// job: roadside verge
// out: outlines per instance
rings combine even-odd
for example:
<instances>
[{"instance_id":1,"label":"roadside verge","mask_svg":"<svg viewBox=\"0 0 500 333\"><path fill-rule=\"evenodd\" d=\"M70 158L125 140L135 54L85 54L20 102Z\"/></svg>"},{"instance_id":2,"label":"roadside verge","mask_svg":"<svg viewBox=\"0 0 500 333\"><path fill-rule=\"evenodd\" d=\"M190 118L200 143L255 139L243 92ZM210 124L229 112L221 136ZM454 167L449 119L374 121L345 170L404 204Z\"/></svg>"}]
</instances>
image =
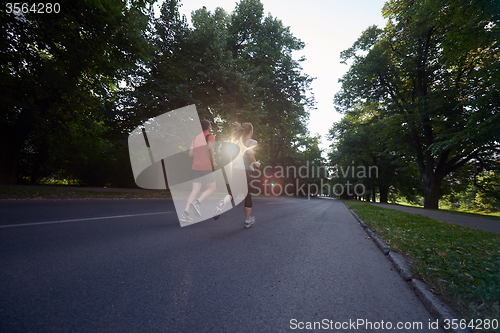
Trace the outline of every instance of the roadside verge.
<instances>
[{"instance_id":1,"label":"roadside verge","mask_svg":"<svg viewBox=\"0 0 500 333\"><path fill-rule=\"evenodd\" d=\"M406 260L401 254L390 250L390 247L376 234L367 226L364 222L348 205L344 203L348 209L369 236L392 264L403 280L407 283L429 312L434 318L439 320L440 326L446 332L460 333L473 332L468 329L453 329L449 324L456 321L459 316L444 302L435 295L430 289L428 285L414 277Z\"/></svg>"},{"instance_id":2,"label":"roadside verge","mask_svg":"<svg viewBox=\"0 0 500 333\"><path fill-rule=\"evenodd\" d=\"M56 199L166 199L171 198L170 192L166 190L149 190L137 188L117 188L95 187L58 186L50 185L0 185L0 199L23 200Z\"/></svg>"}]
</instances>

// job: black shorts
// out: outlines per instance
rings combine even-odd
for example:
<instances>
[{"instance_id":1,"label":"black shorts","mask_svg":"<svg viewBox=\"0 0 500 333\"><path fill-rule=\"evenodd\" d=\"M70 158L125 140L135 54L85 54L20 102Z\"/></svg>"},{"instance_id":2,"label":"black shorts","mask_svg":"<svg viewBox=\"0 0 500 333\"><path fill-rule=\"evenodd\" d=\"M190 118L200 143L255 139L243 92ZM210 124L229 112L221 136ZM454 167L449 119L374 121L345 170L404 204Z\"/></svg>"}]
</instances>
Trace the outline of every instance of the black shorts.
<instances>
[{"instance_id":1,"label":"black shorts","mask_svg":"<svg viewBox=\"0 0 500 333\"><path fill-rule=\"evenodd\" d=\"M211 170L192 170L193 174L193 182L200 183L204 183L206 184L215 182L215 176L213 171Z\"/></svg>"},{"instance_id":2,"label":"black shorts","mask_svg":"<svg viewBox=\"0 0 500 333\"><path fill-rule=\"evenodd\" d=\"M247 184L248 193L247 194L245 198L244 207L248 208L252 208L253 205L252 200L251 188L250 183L251 185L252 172L248 170L246 170Z\"/></svg>"}]
</instances>

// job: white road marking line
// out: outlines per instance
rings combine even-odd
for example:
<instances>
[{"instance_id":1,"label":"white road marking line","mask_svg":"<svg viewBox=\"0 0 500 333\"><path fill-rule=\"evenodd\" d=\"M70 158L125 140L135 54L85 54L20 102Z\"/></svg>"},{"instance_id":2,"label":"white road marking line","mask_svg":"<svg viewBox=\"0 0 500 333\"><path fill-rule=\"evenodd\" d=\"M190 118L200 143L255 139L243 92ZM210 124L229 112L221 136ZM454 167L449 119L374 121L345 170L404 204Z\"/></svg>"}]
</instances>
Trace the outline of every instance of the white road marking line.
<instances>
[{"instance_id":1,"label":"white road marking line","mask_svg":"<svg viewBox=\"0 0 500 333\"><path fill-rule=\"evenodd\" d=\"M172 211L168 211L166 212L147 213L141 214L120 215L114 216L109 216L89 218L75 219L64 220L54 221L38 222L28 223L16 224L4 225L0 225L0 228L6 228L19 227L37 225L51 224L64 223L73 222L86 221L95 220L108 219L121 218L141 216L156 215L162 214L173 213Z\"/></svg>"}]
</instances>

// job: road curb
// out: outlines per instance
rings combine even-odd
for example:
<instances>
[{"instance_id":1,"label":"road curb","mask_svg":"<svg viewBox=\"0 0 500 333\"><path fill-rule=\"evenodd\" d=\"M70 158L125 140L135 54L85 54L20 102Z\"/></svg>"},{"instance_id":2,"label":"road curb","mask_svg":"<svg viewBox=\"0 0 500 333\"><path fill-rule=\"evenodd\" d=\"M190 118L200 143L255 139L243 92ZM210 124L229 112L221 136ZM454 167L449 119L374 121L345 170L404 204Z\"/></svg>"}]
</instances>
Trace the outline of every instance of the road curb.
<instances>
[{"instance_id":1,"label":"road curb","mask_svg":"<svg viewBox=\"0 0 500 333\"><path fill-rule=\"evenodd\" d=\"M390 251L389 246L382 241L380 237L373 232L364 222L348 205L344 203L346 207L369 236L381 251L388 259L404 281L408 283L410 287L425 307L434 318L439 320L440 327L443 331L453 333L471 333L471 330L453 329L446 329L444 326L445 322L451 325L453 319L457 319L459 318L450 307L436 296L430 289L428 285L414 277L408 264L402 255L396 252Z\"/></svg>"}]
</instances>

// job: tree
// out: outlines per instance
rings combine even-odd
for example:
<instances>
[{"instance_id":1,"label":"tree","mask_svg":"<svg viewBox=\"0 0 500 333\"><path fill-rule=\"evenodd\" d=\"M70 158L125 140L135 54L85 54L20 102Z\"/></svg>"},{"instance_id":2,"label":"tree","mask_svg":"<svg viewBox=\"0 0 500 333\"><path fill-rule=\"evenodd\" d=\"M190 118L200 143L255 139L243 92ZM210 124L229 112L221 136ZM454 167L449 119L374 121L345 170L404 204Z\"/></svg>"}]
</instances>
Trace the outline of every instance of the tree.
<instances>
[{"instance_id":1,"label":"tree","mask_svg":"<svg viewBox=\"0 0 500 333\"><path fill-rule=\"evenodd\" d=\"M135 127L139 122L167 111L190 104L196 104L200 117L215 120L214 129L221 138L229 136L233 122L252 122L256 128L256 139L260 142L259 155L265 164L276 165L289 154L295 154L290 149L300 135L305 135L308 110L313 104L313 98L306 96L312 79L301 72L300 62L305 59L294 60L291 52L303 48L304 44L293 36L280 20L264 15L262 2L255 0L241 0L230 15L219 7L212 13L203 7L192 13L193 28L189 27L178 11L180 4L178 0L169 0L162 5L160 18L155 19L151 30L150 39L157 49L156 55L148 65L152 70L144 72L143 83L131 92L130 107L124 109L125 118L131 118L130 125Z\"/></svg>"},{"instance_id":2,"label":"tree","mask_svg":"<svg viewBox=\"0 0 500 333\"><path fill-rule=\"evenodd\" d=\"M500 131L499 93L497 87L500 82L500 44L496 41L500 31L500 8L495 1L444 1L412 0L390 1L386 3L383 12L389 20L384 30L373 27L368 28L351 48L342 53L343 61L352 60L352 65L342 80L342 90L335 96L338 110L345 112L361 101L374 101L384 105L384 116L399 117L399 138L407 144L407 154L411 154L418 168L424 195L424 208L437 209L443 178L464 166L470 161L499 151Z\"/></svg>"},{"instance_id":3,"label":"tree","mask_svg":"<svg viewBox=\"0 0 500 333\"><path fill-rule=\"evenodd\" d=\"M306 124L308 117L308 109L314 106L314 98L307 95L312 78L303 73L299 63L305 59L293 60L292 51L300 50L304 47L304 43L293 36L280 20L270 16L265 17L262 3L258 0L242 0L237 6L231 17L229 31L228 46L237 65L237 71L244 75L249 85L248 106L238 114L230 114L230 118L237 120L247 119L258 125L258 141L266 143L266 155L270 157L268 163L274 167L278 165L280 161L286 159L287 150L298 137L307 133Z\"/></svg>"},{"instance_id":4,"label":"tree","mask_svg":"<svg viewBox=\"0 0 500 333\"><path fill-rule=\"evenodd\" d=\"M382 106L372 102L358 104L346 112L345 116L330 129L329 136L333 142L329 156L331 165L335 165L341 170L338 174L351 174L350 183L362 184L366 190L365 199L375 201L377 190L380 197L380 202L387 203L389 196L389 189L395 186L406 189L412 178L404 160L404 156L400 153L404 147L397 148L400 143L397 133L397 118L384 116ZM353 173L345 171L354 168L359 177L352 177ZM346 181L346 177L340 177L339 181ZM405 190L404 193L408 196L412 195Z\"/></svg>"},{"instance_id":5,"label":"tree","mask_svg":"<svg viewBox=\"0 0 500 333\"><path fill-rule=\"evenodd\" d=\"M53 154L63 151L61 145L66 140L76 137L72 131L86 129L82 125L88 121L97 125L107 119L112 107L113 99L119 80L127 76L138 61L147 57L150 49L142 33L147 23L146 6L152 1L142 0L119 1L115 0L92 0L88 1L65 2L60 12L42 15L30 12L23 14L8 14L4 9L0 14L0 86L1 113L0 120L0 183L15 183L21 173L33 182L38 178L54 171L50 161L64 159ZM22 165L31 165L32 169L19 170Z\"/></svg>"}]
</instances>

